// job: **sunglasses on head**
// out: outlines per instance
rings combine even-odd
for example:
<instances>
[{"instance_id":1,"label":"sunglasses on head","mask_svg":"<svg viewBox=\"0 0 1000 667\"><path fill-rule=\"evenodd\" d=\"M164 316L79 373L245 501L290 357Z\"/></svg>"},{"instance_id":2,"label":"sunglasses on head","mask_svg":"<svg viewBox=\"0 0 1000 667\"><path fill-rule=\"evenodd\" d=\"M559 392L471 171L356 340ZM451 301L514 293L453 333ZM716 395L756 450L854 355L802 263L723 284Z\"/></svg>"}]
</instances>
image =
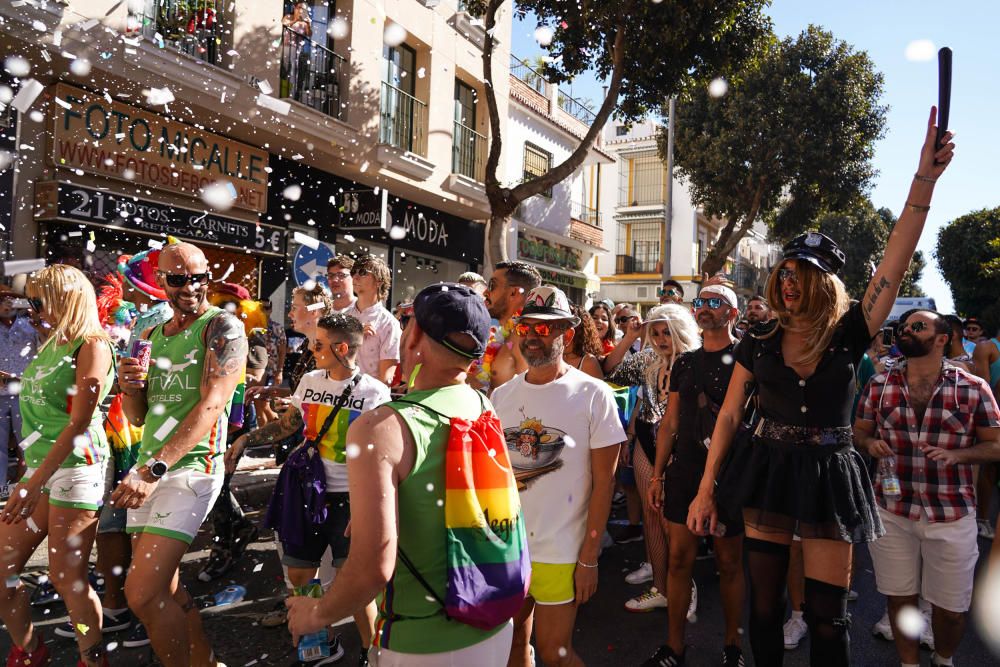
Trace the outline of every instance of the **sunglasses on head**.
<instances>
[{"instance_id":1,"label":"sunglasses on head","mask_svg":"<svg viewBox=\"0 0 1000 667\"><path fill-rule=\"evenodd\" d=\"M723 299L715 297L709 298L703 298L699 297L692 300L692 302L695 309L701 308L704 305L708 305L709 308L714 309L721 307L724 302Z\"/></svg>"},{"instance_id":2,"label":"sunglasses on head","mask_svg":"<svg viewBox=\"0 0 1000 667\"><path fill-rule=\"evenodd\" d=\"M522 323L515 325L515 330L518 335L525 338L531 330L540 337L547 337L554 332L563 330L565 328L556 326L542 322L541 323L527 324Z\"/></svg>"},{"instance_id":3,"label":"sunglasses on head","mask_svg":"<svg viewBox=\"0 0 1000 667\"><path fill-rule=\"evenodd\" d=\"M161 272L167 285L173 288L180 288L184 287L189 283L197 283L203 285L207 283L210 277L210 273L188 274L172 274Z\"/></svg>"},{"instance_id":4,"label":"sunglasses on head","mask_svg":"<svg viewBox=\"0 0 1000 667\"><path fill-rule=\"evenodd\" d=\"M797 273L796 269L782 268L778 270L778 277L780 281L790 280L797 283L798 282Z\"/></svg>"}]
</instances>

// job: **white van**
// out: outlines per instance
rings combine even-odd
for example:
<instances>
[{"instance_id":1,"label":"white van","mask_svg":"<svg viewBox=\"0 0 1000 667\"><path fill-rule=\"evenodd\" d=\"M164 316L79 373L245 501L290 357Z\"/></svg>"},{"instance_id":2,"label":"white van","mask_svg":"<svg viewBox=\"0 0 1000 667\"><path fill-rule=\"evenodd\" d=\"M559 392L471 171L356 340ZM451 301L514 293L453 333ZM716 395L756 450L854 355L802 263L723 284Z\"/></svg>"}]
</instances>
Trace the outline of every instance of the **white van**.
<instances>
[{"instance_id":1,"label":"white van","mask_svg":"<svg viewBox=\"0 0 1000 667\"><path fill-rule=\"evenodd\" d=\"M899 319L902 314L912 309L916 308L932 310L936 310L936 304L933 298L927 297L898 297L895 301L887 321L894 321Z\"/></svg>"}]
</instances>

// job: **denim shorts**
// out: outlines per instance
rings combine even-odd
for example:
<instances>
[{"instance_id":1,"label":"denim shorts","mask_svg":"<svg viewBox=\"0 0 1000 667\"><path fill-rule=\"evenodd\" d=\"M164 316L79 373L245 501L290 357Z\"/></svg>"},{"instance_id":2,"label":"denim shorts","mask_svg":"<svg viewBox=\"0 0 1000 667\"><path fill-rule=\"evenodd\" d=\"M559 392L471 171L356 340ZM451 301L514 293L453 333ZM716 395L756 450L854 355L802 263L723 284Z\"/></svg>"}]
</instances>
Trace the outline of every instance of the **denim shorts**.
<instances>
[{"instance_id":1,"label":"denim shorts","mask_svg":"<svg viewBox=\"0 0 1000 667\"><path fill-rule=\"evenodd\" d=\"M303 568L319 568L324 552L330 547L332 554L332 565L339 568L346 560L351 540L343 535L350 521L350 509L349 494L345 492L327 492L325 498L327 516L324 523L312 526L309 532L305 537L302 544L292 545L282 540L283 553L282 564L288 567Z\"/></svg>"}]
</instances>

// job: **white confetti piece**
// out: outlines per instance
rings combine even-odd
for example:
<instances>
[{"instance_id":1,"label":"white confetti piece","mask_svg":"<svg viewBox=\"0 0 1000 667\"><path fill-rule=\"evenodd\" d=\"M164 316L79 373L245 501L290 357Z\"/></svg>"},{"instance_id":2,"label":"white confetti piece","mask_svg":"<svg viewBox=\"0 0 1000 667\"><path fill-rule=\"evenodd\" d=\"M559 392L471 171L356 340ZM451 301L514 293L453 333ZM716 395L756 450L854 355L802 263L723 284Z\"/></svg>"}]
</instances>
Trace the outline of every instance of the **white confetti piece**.
<instances>
[{"instance_id":1,"label":"white confetti piece","mask_svg":"<svg viewBox=\"0 0 1000 667\"><path fill-rule=\"evenodd\" d=\"M99 20L95 18L90 18L80 23L77 27L84 32L88 31L99 23Z\"/></svg>"},{"instance_id":2,"label":"white confetti piece","mask_svg":"<svg viewBox=\"0 0 1000 667\"><path fill-rule=\"evenodd\" d=\"M308 247L314 250L319 247L319 240L311 236L310 236L297 231L293 233L293 240L297 243Z\"/></svg>"},{"instance_id":3,"label":"white confetti piece","mask_svg":"<svg viewBox=\"0 0 1000 667\"><path fill-rule=\"evenodd\" d=\"M281 115L287 115L290 111L291 106L290 103L280 100L278 100L262 93L258 95L256 101L257 105Z\"/></svg>"},{"instance_id":4,"label":"white confetti piece","mask_svg":"<svg viewBox=\"0 0 1000 667\"><path fill-rule=\"evenodd\" d=\"M728 92L728 83L724 78L718 77L711 81L708 87L708 92L711 97L718 98L722 97Z\"/></svg>"},{"instance_id":5,"label":"white confetti piece","mask_svg":"<svg viewBox=\"0 0 1000 667\"><path fill-rule=\"evenodd\" d=\"M28 517L26 522L27 526L32 532L37 533L41 531L37 524L32 517Z\"/></svg>"},{"instance_id":6,"label":"white confetti piece","mask_svg":"<svg viewBox=\"0 0 1000 667\"><path fill-rule=\"evenodd\" d=\"M395 47L398 46L404 42L407 36L406 30L399 24L395 22L386 24L383 35L383 40L385 44L391 47Z\"/></svg>"},{"instance_id":7,"label":"white confetti piece","mask_svg":"<svg viewBox=\"0 0 1000 667\"><path fill-rule=\"evenodd\" d=\"M40 32L46 32L47 28L46 24L40 20L34 20L32 23L32 27L36 30Z\"/></svg>"},{"instance_id":8,"label":"white confetti piece","mask_svg":"<svg viewBox=\"0 0 1000 667\"><path fill-rule=\"evenodd\" d=\"M259 563L254 567L253 572L260 572L263 568L264 564L263 563Z\"/></svg>"},{"instance_id":9,"label":"white confetti piece","mask_svg":"<svg viewBox=\"0 0 1000 667\"><path fill-rule=\"evenodd\" d=\"M96 249L96 245L94 241L90 240L89 240L86 245L87 252L94 253Z\"/></svg>"},{"instance_id":10,"label":"white confetti piece","mask_svg":"<svg viewBox=\"0 0 1000 667\"><path fill-rule=\"evenodd\" d=\"M406 237L406 232L403 226L394 225L390 228L389 233L390 238L394 240L401 240Z\"/></svg>"},{"instance_id":11,"label":"white confetti piece","mask_svg":"<svg viewBox=\"0 0 1000 667\"><path fill-rule=\"evenodd\" d=\"M209 184L202 191L202 200L208 205L219 210L227 210L231 208L237 197L237 193L234 185L228 181L220 181Z\"/></svg>"},{"instance_id":12,"label":"white confetti piece","mask_svg":"<svg viewBox=\"0 0 1000 667\"><path fill-rule=\"evenodd\" d=\"M258 89L265 95L269 95L273 92L273 88L267 80L263 79L257 79L257 85Z\"/></svg>"},{"instance_id":13,"label":"white confetti piece","mask_svg":"<svg viewBox=\"0 0 1000 667\"><path fill-rule=\"evenodd\" d=\"M231 274L234 270L234 264L230 263L227 269L224 273L219 279L219 281L225 281Z\"/></svg>"},{"instance_id":14,"label":"white confetti piece","mask_svg":"<svg viewBox=\"0 0 1000 667\"><path fill-rule=\"evenodd\" d=\"M552 41L554 34L552 29L546 26L538 26L534 32L534 38L540 46L548 46Z\"/></svg>"},{"instance_id":15,"label":"white confetti piece","mask_svg":"<svg viewBox=\"0 0 1000 667\"><path fill-rule=\"evenodd\" d=\"M301 153L297 153L292 156L293 161L294 160L300 160L304 159L304 155L301 154Z\"/></svg>"},{"instance_id":16,"label":"white confetti piece","mask_svg":"<svg viewBox=\"0 0 1000 667\"><path fill-rule=\"evenodd\" d=\"M363 174L363 172L367 171L368 167L369 167L369 163L368 161L364 161L360 167L360 170Z\"/></svg>"},{"instance_id":17,"label":"white confetti piece","mask_svg":"<svg viewBox=\"0 0 1000 667\"><path fill-rule=\"evenodd\" d=\"M284 198L293 201L297 201L300 199L302 192L302 187L297 184L293 184L288 186L283 190L282 194Z\"/></svg>"},{"instance_id":18,"label":"white confetti piece","mask_svg":"<svg viewBox=\"0 0 1000 667\"><path fill-rule=\"evenodd\" d=\"M11 105L21 113L27 113L28 110L45 87L41 83L34 79L27 79L22 81L20 89L11 102Z\"/></svg>"},{"instance_id":19,"label":"white confetti piece","mask_svg":"<svg viewBox=\"0 0 1000 667\"><path fill-rule=\"evenodd\" d=\"M56 104L65 109L71 109L72 105L61 98L55 97L54 100Z\"/></svg>"},{"instance_id":20,"label":"white confetti piece","mask_svg":"<svg viewBox=\"0 0 1000 667\"><path fill-rule=\"evenodd\" d=\"M348 35L349 31L349 26L346 20L342 17L336 17L330 24L328 28L328 34L335 39L342 39Z\"/></svg>"},{"instance_id":21,"label":"white confetti piece","mask_svg":"<svg viewBox=\"0 0 1000 667\"><path fill-rule=\"evenodd\" d=\"M349 243L354 243L356 238L352 236L354 235L349 234L345 234L344 237L345 241Z\"/></svg>"},{"instance_id":22,"label":"white confetti piece","mask_svg":"<svg viewBox=\"0 0 1000 667\"><path fill-rule=\"evenodd\" d=\"M179 423L177 419L171 416L167 418L158 430L154 434L154 438L161 442L165 440Z\"/></svg>"},{"instance_id":23,"label":"white confetti piece","mask_svg":"<svg viewBox=\"0 0 1000 667\"><path fill-rule=\"evenodd\" d=\"M91 72L91 64L89 60L85 58L77 58L71 62L69 68L71 73L79 77L85 77Z\"/></svg>"},{"instance_id":24,"label":"white confetti piece","mask_svg":"<svg viewBox=\"0 0 1000 667\"><path fill-rule=\"evenodd\" d=\"M314 311L319 310L325 308L326 304L321 301L320 302L314 303L307 306L307 311Z\"/></svg>"},{"instance_id":25,"label":"white confetti piece","mask_svg":"<svg viewBox=\"0 0 1000 667\"><path fill-rule=\"evenodd\" d=\"M152 88L142 91L142 92L146 99L147 103L153 106L164 105L174 101L175 98L172 92L166 87L161 88Z\"/></svg>"},{"instance_id":26,"label":"white confetti piece","mask_svg":"<svg viewBox=\"0 0 1000 667\"><path fill-rule=\"evenodd\" d=\"M926 626L926 619L916 606L908 605L901 608L896 618L896 623L899 630L905 636L911 639L918 639Z\"/></svg>"},{"instance_id":27,"label":"white confetti piece","mask_svg":"<svg viewBox=\"0 0 1000 667\"><path fill-rule=\"evenodd\" d=\"M31 67L29 61L25 58L19 55L11 55L4 59L4 69L13 76L19 78L26 77L30 72Z\"/></svg>"},{"instance_id":28,"label":"white confetti piece","mask_svg":"<svg viewBox=\"0 0 1000 667\"><path fill-rule=\"evenodd\" d=\"M935 45L931 40L923 39L910 41L906 47L904 53L905 58L912 62L920 62L929 61L934 58L936 51Z\"/></svg>"}]
</instances>

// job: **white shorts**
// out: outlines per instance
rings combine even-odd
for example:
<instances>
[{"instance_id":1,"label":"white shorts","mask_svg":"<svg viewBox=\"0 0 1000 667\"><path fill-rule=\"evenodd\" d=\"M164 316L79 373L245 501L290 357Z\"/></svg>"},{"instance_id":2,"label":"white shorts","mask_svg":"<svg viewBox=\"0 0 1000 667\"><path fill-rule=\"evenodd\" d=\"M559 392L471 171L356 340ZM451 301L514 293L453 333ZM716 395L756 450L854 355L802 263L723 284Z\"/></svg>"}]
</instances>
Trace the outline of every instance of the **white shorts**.
<instances>
[{"instance_id":1,"label":"white shorts","mask_svg":"<svg viewBox=\"0 0 1000 667\"><path fill-rule=\"evenodd\" d=\"M974 572L978 557L976 514L972 512L960 519L948 522L928 522L925 517L916 522L879 508L878 510L886 531L885 535L869 544L869 551L873 562L878 590L885 595L902 597L919 594L933 605L945 610L960 613L969 610L973 590Z\"/></svg>"},{"instance_id":2,"label":"white shorts","mask_svg":"<svg viewBox=\"0 0 1000 667\"><path fill-rule=\"evenodd\" d=\"M170 537L190 544L213 506L221 490L224 478L222 474L211 474L188 469L179 469L165 474L142 506L137 509L129 509L127 513L126 533L150 533Z\"/></svg>"},{"instance_id":3,"label":"white shorts","mask_svg":"<svg viewBox=\"0 0 1000 667\"><path fill-rule=\"evenodd\" d=\"M509 622L502 630L488 639L463 649L447 652L424 654L404 653L376 647L369 649L369 664L373 667L467 667L473 665L477 667L505 667L508 661L513 633L513 622Z\"/></svg>"},{"instance_id":4,"label":"white shorts","mask_svg":"<svg viewBox=\"0 0 1000 667\"><path fill-rule=\"evenodd\" d=\"M50 478L42 490L49 496L49 504L54 506L98 511L103 504L105 484L105 462L95 464L70 468L59 468ZM38 469L27 468L21 481L29 479Z\"/></svg>"}]
</instances>

